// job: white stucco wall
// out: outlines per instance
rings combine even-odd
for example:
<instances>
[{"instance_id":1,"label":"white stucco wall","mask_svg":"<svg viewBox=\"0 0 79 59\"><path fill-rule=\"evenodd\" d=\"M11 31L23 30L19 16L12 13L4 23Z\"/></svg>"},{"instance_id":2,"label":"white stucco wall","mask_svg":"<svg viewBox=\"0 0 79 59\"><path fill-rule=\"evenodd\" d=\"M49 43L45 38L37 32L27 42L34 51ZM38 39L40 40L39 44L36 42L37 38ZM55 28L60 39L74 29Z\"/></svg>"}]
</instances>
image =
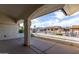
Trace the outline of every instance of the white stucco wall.
<instances>
[{"instance_id":1,"label":"white stucco wall","mask_svg":"<svg viewBox=\"0 0 79 59\"><path fill-rule=\"evenodd\" d=\"M24 35L19 33L18 32L18 24L13 21L11 21L13 20L3 15L0 15L0 40L4 40L17 38L24 37ZM6 38L5 36L6 34Z\"/></svg>"}]
</instances>

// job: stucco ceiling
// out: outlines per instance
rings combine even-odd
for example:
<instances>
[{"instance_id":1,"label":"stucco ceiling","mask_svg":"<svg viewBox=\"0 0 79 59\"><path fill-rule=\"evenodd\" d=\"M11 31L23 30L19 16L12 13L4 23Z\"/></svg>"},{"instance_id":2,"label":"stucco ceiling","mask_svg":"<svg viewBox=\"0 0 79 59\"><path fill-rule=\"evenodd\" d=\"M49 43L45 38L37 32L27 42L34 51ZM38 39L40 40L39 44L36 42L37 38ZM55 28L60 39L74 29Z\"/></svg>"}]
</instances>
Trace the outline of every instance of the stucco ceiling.
<instances>
[{"instance_id":1,"label":"stucco ceiling","mask_svg":"<svg viewBox=\"0 0 79 59\"><path fill-rule=\"evenodd\" d=\"M27 17L34 11L38 8L42 6L42 4L36 4L38 5L32 4L34 5L30 4L9 4L7 5L3 4L5 5L0 5L0 14L3 14L15 20L16 22L18 19L22 19L26 16Z\"/></svg>"}]
</instances>

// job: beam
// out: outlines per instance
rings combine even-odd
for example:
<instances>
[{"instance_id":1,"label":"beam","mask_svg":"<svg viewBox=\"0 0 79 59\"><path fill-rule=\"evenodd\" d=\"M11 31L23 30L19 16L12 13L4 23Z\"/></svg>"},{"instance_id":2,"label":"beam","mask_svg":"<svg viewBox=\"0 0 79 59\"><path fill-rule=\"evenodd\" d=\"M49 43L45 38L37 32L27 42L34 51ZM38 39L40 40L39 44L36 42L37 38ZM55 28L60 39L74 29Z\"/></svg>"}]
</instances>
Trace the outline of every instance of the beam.
<instances>
[{"instance_id":1,"label":"beam","mask_svg":"<svg viewBox=\"0 0 79 59\"><path fill-rule=\"evenodd\" d=\"M67 14L68 15L72 15L74 13L79 11L79 5L77 4L66 4L63 8Z\"/></svg>"}]
</instances>

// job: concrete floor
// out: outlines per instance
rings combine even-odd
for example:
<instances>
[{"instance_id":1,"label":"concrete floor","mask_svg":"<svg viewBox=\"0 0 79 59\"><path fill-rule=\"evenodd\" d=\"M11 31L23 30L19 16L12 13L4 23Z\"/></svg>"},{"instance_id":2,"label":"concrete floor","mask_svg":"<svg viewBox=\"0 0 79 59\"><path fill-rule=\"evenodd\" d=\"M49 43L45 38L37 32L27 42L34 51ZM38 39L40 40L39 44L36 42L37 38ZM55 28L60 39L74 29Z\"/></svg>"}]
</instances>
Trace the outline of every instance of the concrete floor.
<instances>
[{"instance_id":1,"label":"concrete floor","mask_svg":"<svg viewBox=\"0 0 79 59\"><path fill-rule=\"evenodd\" d=\"M69 54L73 53L74 54L78 54L79 52L79 48L72 46L65 45L63 44L57 43L47 40L33 37L32 38L30 41L30 47L24 47L23 44L23 38L19 39L5 40L0 41L0 54L6 54L4 53L9 54Z\"/></svg>"},{"instance_id":2,"label":"concrete floor","mask_svg":"<svg viewBox=\"0 0 79 59\"><path fill-rule=\"evenodd\" d=\"M0 43L0 54L36 54L36 52L34 52L31 48L25 47L23 45L23 38L19 39L15 39L9 40L1 40Z\"/></svg>"}]
</instances>

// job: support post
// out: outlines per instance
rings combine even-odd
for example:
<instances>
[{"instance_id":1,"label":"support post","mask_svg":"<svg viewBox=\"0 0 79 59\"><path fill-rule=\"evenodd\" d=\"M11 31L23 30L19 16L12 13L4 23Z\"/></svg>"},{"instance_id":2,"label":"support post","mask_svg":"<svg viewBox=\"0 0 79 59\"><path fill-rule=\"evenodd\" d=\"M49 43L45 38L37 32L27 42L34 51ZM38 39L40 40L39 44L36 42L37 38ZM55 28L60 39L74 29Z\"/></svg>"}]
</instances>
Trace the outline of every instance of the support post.
<instances>
[{"instance_id":1,"label":"support post","mask_svg":"<svg viewBox=\"0 0 79 59\"><path fill-rule=\"evenodd\" d=\"M24 21L24 46L27 46L27 48L30 44L30 34L29 36L30 32L30 20L26 19Z\"/></svg>"}]
</instances>

